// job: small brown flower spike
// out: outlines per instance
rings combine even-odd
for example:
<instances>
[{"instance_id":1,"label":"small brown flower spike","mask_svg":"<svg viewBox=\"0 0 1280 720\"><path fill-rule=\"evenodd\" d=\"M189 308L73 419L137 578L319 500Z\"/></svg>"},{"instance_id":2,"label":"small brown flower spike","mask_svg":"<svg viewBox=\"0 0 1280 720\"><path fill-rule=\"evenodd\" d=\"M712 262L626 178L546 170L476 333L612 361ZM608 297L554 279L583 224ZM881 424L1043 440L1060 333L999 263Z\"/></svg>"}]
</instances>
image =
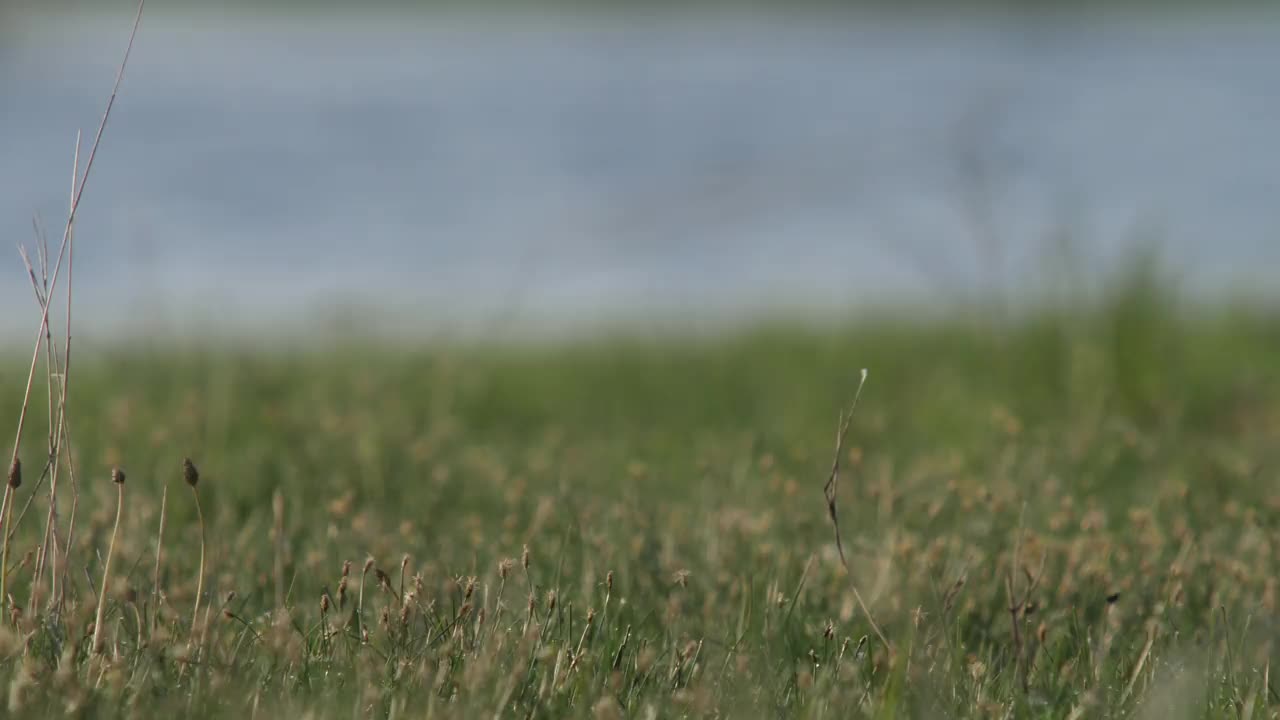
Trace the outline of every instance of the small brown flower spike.
<instances>
[{"instance_id":1,"label":"small brown flower spike","mask_svg":"<svg viewBox=\"0 0 1280 720\"><path fill-rule=\"evenodd\" d=\"M111 481L117 484L124 484L126 479L126 473L118 467L114 467L111 472Z\"/></svg>"},{"instance_id":2,"label":"small brown flower spike","mask_svg":"<svg viewBox=\"0 0 1280 720\"><path fill-rule=\"evenodd\" d=\"M203 594L206 565L206 527L198 489L199 473L189 457L183 459L182 470L184 481L192 488L200 531L200 556L197 579L196 594L193 604L191 631L193 641L199 622L199 612L201 600Z\"/></svg>"},{"instance_id":3,"label":"small brown flower spike","mask_svg":"<svg viewBox=\"0 0 1280 720\"><path fill-rule=\"evenodd\" d=\"M197 485L199 481L199 473L196 467L190 458L185 458L182 465L183 477L186 482L193 487Z\"/></svg>"}]
</instances>

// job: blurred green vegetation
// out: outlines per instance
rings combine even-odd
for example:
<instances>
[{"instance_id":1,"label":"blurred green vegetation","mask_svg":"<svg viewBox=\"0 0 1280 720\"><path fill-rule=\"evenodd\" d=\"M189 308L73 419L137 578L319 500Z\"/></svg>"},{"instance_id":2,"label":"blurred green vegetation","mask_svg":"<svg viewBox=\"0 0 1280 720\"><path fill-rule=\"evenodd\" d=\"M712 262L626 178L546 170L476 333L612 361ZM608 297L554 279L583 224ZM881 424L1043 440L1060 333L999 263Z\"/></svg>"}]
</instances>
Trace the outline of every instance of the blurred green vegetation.
<instances>
[{"instance_id":1,"label":"blurred green vegetation","mask_svg":"<svg viewBox=\"0 0 1280 720\"><path fill-rule=\"evenodd\" d=\"M1179 300L1149 264L1137 263L1100 294L1000 322L973 315L928 319L881 316L823 328L777 323L709 338L603 336L554 345L341 343L322 349L124 346L76 360L71 417L81 498L70 607L63 619L27 612L0 648L0 681L24 687L9 707L35 714L73 708L98 717L189 711L195 717L238 716L250 712L447 716L698 716L708 713L810 717L1049 717L1122 715L1179 701L1186 717L1238 717L1245 706L1269 716L1280 533L1280 316L1264 309L1207 309ZM112 464L128 469L128 512L108 612L113 658L97 682L82 640L113 512ZM188 454L197 461L212 543L208 603L233 615L214 619L200 664L184 665L197 550L193 505L178 468ZM850 432L839 506L852 577L839 564L821 490L830 465L836 418L865 366L871 374ZM39 392L22 456L30 469L16 497L40 509L17 527L15 558L36 545L47 501L36 477L45 440L44 395ZM365 644L347 596L339 622L335 604L344 560L358 577L367 556L412 598L370 588ZM160 628L149 628L160 497L167 490ZM0 401L17 410L25 364L5 363ZM849 591L857 582L895 651L883 648ZM1006 582L1030 597L1014 640ZM14 562L9 585L26 594L30 565ZM65 475L61 512L71 504Z\"/></svg>"}]
</instances>

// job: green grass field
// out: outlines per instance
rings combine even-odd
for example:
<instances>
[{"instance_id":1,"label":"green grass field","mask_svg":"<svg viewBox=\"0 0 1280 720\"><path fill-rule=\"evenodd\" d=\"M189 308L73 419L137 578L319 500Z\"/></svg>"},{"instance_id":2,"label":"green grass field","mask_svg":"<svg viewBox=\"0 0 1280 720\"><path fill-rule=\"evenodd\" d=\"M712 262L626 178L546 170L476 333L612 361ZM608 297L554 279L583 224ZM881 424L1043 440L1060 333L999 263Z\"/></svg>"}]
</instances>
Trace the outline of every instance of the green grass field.
<instances>
[{"instance_id":1,"label":"green grass field","mask_svg":"<svg viewBox=\"0 0 1280 720\"><path fill-rule=\"evenodd\" d=\"M0 656L0 706L13 716L248 718L343 717L845 717L1276 718L1280 698L1272 688L1280 527L1280 318L1263 312L1192 311L1140 283L1090 308L995 325L968 320L864 321L820 330L777 325L706 340L600 338L553 346L343 346L324 351L133 348L77 356L69 416L79 500L68 562L56 552L34 583L48 511L46 390L38 384L22 453L25 482L16 490ZM871 371L844 450L838 509L851 574L841 563L824 498L840 410L850 402L861 367ZM93 652L94 617L116 510L115 464L128 473L103 613L100 655ZM12 436L28 362L16 351L3 366L4 432ZM186 455L199 467L208 559L194 625L201 543L194 493L182 476ZM59 478L57 547L66 545L74 490L65 465ZM883 642L854 597L855 587L889 644Z\"/></svg>"}]
</instances>

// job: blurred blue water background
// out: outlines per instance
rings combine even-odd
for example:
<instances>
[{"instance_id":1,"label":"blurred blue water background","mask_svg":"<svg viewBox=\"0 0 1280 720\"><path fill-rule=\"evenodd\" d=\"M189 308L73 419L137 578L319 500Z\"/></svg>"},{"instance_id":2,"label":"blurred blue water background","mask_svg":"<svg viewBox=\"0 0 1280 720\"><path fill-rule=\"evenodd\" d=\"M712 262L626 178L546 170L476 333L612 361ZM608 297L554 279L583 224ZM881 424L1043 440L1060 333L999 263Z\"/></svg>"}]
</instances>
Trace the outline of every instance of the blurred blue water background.
<instances>
[{"instance_id":1,"label":"blurred blue water background","mask_svg":"<svg viewBox=\"0 0 1280 720\"><path fill-rule=\"evenodd\" d=\"M415 13L297 17L232 12L154 12L146 18L78 220L76 284L82 321L96 328L267 330L347 313L352 324L417 332L537 333L635 319L709 320L779 312L816 313L885 306L939 307L998 291L1009 297L1029 296L1064 271L1099 277L1136 245L1154 244L1173 276L1193 294L1268 296L1280 262L1280 27L1269 16L1076 18L1058 15L937 20L849 14L520 16ZM119 13L23 20L0 39L0 238L30 242L36 213L57 241L65 214L73 138L96 128L132 18L128 6ZM0 330L31 334L39 320L16 251L0 249Z\"/></svg>"}]
</instances>

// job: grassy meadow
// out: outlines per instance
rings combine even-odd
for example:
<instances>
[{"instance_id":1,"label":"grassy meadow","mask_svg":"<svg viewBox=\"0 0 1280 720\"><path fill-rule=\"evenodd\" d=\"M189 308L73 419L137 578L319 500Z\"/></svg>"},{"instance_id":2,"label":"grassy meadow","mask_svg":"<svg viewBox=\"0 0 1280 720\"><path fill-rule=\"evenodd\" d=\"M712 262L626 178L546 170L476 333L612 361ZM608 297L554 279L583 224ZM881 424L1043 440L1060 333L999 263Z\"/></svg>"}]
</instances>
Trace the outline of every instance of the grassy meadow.
<instances>
[{"instance_id":1,"label":"grassy meadow","mask_svg":"<svg viewBox=\"0 0 1280 720\"><path fill-rule=\"evenodd\" d=\"M1280 318L1262 311L1191 310L1149 283L1135 282L1069 312L1042 311L1014 321L866 319L821 329L775 324L707 339L596 337L549 346L483 343L424 347L352 343L292 352L276 348L123 346L75 356L67 422L75 465L59 464L56 532L47 544L49 404L42 364L22 445L23 482L12 494L4 621L0 629L0 708L10 716L249 718L355 717L1272 718L1280 712L1270 661L1276 656L1277 544L1280 540ZM842 564L824 499L839 415L851 400L861 367L871 371L843 448L837 508L849 571ZM29 362L16 347L3 364L4 431L12 438Z\"/></svg>"}]
</instances>

